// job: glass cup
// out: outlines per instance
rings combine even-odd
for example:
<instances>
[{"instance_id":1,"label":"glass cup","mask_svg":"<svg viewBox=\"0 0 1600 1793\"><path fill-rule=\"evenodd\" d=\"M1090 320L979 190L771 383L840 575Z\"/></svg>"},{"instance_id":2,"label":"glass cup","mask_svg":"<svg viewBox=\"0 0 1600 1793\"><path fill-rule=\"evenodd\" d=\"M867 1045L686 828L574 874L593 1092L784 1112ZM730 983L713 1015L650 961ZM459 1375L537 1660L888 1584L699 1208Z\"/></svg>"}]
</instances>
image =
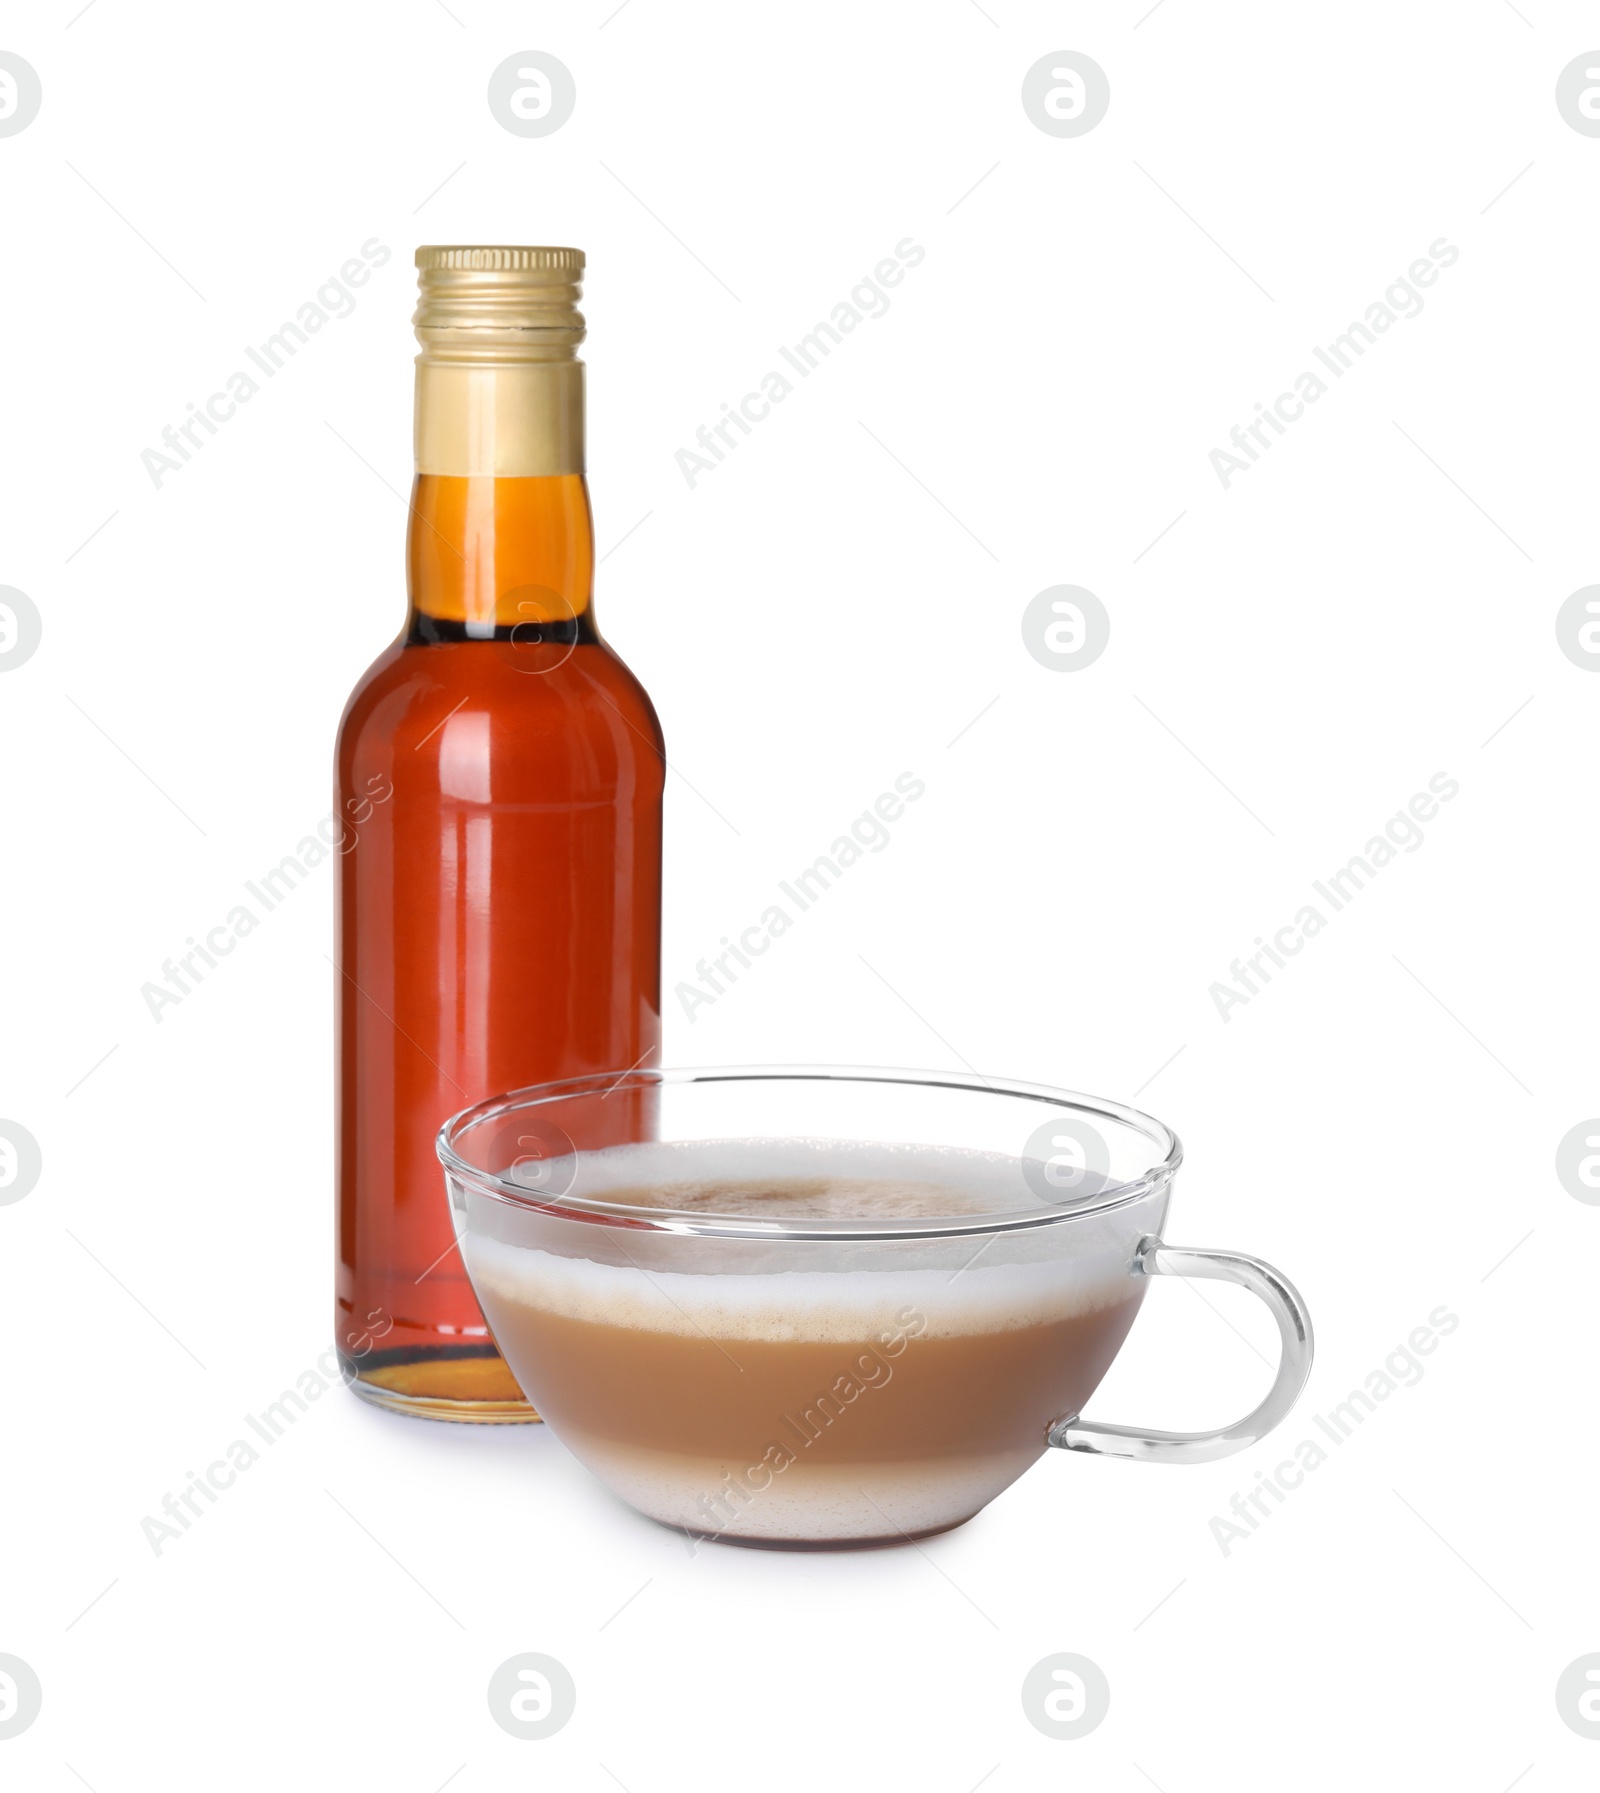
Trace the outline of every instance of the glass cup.
<instances>
[{"instance_id":1,"label":"glass cup","mask_svg":"<svg viewBox=\"0 0 1600 1793\"><path fill-rule=\"evenodd\" d=\"M1130 1107L1047 1087L938 1072L851 1068L749 1067L595 1075L521 1090L462 1111L437 1140L460 1249L486 1319L520 1386L558 1436L611 1490L646 1516L700 1537L780 1548L869 1546L925 1536L968 1520L1051 1447L1164 1462L1207 1462L1246 1448L1282 1421L1306 1381L1312 1358L1311 1322L1297 1291L1269 1265L1237 1253L1166 1246L1161 1237L1182 1147L1169 1128ZM1081 1418L1156 1274L1240 1282L1266 1302L1280 1328L1282 1359L1267 1397L1241 1421L1209 1432L1171 1433Z\"/></svg>"}]
</instances>

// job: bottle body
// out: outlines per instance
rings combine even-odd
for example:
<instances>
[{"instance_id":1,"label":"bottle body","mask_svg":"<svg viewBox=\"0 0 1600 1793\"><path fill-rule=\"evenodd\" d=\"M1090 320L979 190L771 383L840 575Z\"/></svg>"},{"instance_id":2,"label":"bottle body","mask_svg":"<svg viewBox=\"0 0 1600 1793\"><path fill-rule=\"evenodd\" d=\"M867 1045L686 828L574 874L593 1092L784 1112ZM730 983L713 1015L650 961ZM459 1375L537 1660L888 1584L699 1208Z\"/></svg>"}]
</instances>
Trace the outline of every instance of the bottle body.
<instances>
[{"instance_id":1,"label":"bottle body","mask_svg":"<svg viewBox=\"0 0 1600 1793\"><path fill-rule=\"evenodd\" d=\"M591 598L592 532L584 475L575 250L419 250L424 302L419 310L418 467L408 542L408 627L359 682L339 727L337 794L347 825L339 867L337 968L339 975L337 1342L352 1387L378 1404L432 1417L484 1420L536 1419L497 1352L458 1256L434 1139L445 1119L471 1102L530 1084L658 1062L663 743L648 696L595 630ZM625 1095L614 1118L621 1139L640 1123ZM533 1138L523 1148L535 1164L547 1149Z\"/></svg>"}]
</instances>

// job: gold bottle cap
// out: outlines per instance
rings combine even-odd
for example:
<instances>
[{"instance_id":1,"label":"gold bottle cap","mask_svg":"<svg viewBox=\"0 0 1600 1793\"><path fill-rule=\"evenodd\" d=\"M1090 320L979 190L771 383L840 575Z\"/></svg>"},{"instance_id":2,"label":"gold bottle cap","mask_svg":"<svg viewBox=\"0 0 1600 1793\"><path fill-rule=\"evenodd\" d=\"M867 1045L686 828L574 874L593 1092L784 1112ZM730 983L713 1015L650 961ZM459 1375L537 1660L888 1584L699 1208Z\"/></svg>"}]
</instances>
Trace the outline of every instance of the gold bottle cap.
<instances>
[{"instance_id":1,"label":"gold bottle cap","mask_svg":"<svg viewBox=\"0 0 1600 1793\"><path fill-rule=\"evenodd\" d=\"M580 250L561 247L509 246L423 246L416 251L421 296L413 322L426 357L449 360L571 360L586 331L578 303L586 257Z\"/></svg>"},{"instance_id":2,"label":"gold bottle cap","mask_svg":"<svg viewBox=\"0 0 1600 1793\"><path fill-rule=\"evenodd\" d=\"M418 472L462 476L524 477L583 472L583 366L576 353L587 332L578 304L586 258L581 251L561 246L435 246L416 250L421 296L412 322L423 352L417 358L416 452Z\"/></svg>"}]
</instances>

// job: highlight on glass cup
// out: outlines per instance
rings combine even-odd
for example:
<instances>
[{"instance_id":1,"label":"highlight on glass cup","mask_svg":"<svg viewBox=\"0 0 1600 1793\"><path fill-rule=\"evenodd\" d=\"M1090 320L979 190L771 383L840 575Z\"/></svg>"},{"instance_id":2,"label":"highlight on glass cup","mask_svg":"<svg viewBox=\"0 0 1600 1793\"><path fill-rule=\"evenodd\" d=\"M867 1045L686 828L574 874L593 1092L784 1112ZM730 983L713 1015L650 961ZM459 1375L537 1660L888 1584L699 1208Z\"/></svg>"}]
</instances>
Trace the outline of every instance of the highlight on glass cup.
<instances>
[{"instance_id":1,"label":"highlight on glass cup","mask_svg":"<svg viewBox=\"0 0 1600 1793\"><path fill-rule=\"evenodd\" d=\"M562 1440L614 1494L656 1521L728 1543L787 1548L870 1546L914 1539L964 1523L1053 1447L1160 1462L1207 1462L1245 1448L1281 1422L1304 1385L1312 1359L1311 1319L1294 1287L1272 1267L1239 1253L1168 1246L1162 1236L1182 1147L1163 1123L1118 1103L1028 1084L903 1069L748 1067L593 1075L523 1089L467 1108L440 1131L437 1147L462 1256L489 1327L523 1393ZM1178 1434L1081 1417L1134 1323L1151 1275L1238 1281L1267 1303L1281 1334L1281 1361L1266 1399L1234 1425Z\"/></svg>"}]
</instances>

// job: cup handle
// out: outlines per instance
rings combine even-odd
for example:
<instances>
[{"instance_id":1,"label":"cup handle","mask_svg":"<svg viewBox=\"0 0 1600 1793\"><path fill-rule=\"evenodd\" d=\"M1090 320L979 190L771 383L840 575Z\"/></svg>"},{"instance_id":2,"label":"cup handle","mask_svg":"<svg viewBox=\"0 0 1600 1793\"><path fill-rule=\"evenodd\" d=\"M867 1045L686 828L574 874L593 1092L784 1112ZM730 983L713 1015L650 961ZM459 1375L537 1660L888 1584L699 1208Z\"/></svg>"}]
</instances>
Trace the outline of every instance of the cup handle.
<instances>
[{"instance_id":1,"label":"cup handle","mask_svg":"<svg viewBox=\"0 0 1600 1793\"><path fill-rule=\"evenodd\" d=\"M1230 1426L1206 1432L1174 1433L1089 1422L1074 1415L1054 1423L1048 1434L1049 1445L1074 1451L1160 1462L1202 1463L1225 1457L1244 1449L1271 1431L1289 1412L1308 1378L1314 1352L1311 1319L1298 1291L1279 1272L1258 1259L1230 1252L1172 1247L1147 1236L1136 1250L1130 1274L1183 1276L1234 1282L1249 1288L1268 1305L1277 1323L1283 1348L1275 1381L1264 1400L1252 1412Z\"/></svg>"}]
</instances>

